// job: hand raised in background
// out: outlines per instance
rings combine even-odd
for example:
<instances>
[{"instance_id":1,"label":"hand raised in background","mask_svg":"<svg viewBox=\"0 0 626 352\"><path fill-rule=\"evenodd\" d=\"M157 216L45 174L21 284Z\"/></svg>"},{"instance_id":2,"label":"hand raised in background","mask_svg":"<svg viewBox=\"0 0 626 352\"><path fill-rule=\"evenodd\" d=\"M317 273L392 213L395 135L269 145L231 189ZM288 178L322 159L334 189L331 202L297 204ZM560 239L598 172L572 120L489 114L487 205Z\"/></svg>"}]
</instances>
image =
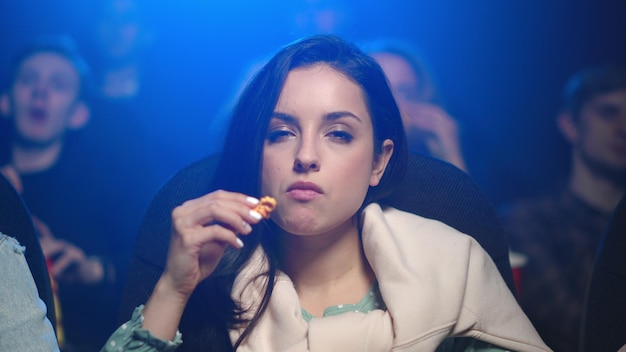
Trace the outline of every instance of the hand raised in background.
<instances>
[{"instance_id":1,"label":"hand raised in background","mask_svg":"<svg viewBox=\"0 0 626 352\"><path fill-rule=\"evenodd\" d=\"M448 162L463 170L467 170L462 154L459 133L459 127L457 121L442 108L434 104L410 101L401 101L400 108L408 139L410 140L415 139L420 140L427 148L429 153L433 156Z\"/></svg>"},{"instance_id":2,"label":"hand raised in background","mask_svg":"<svg viewBox=\"0 0 626 352\"><path fill-rule=\"evenodd\" d=\"M80 282L86 284L93 284L101 282L104 278L105 268L101 260L97 257L90 257L86 256L83 250L76 246L68 242L55 238L47 225L33 216L34 223L39 233L42 250L48 264L50 273L57 281L68 282Z\"/></svg>"}]
</instances>

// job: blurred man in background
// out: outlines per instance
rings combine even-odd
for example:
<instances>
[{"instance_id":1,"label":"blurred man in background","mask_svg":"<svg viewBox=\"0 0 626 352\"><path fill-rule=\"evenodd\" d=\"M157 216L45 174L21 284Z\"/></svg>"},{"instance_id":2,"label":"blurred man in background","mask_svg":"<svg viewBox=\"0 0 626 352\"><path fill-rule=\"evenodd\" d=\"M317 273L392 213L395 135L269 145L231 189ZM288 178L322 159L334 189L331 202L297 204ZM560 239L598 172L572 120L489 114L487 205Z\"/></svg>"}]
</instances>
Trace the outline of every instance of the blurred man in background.
<instances>
[{"instance_id":1,"label":"blurred man in background","mask_svg":"<svg viewBox=\"0 0 626 352\"><path fill-rule=\"evenodd\" d=\"M601 237L611 214L626 190L626 67L606 66L585 69L572 77L565 88L562 111L557 116L558 127L571 147L571 166L568 180L550 194L520 200L503 208L502 219L510 238L512 250L528 255L528 264L524 269L523 282L521 286L521 304L546 343L556 351L577 351L582 310L596 251Z\"/></svg>"}]
</instances>

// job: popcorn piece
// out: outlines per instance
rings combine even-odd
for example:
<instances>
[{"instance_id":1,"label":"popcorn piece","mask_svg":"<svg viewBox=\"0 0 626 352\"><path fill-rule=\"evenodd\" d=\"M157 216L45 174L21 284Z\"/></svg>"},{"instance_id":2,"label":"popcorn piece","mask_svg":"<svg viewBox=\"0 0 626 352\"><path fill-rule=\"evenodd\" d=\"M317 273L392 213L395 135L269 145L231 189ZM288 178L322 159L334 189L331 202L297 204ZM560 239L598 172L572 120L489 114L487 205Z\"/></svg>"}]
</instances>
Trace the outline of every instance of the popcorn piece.
<instances>
[{"instance_id":1,"label":"popcorn piece","mask_svg":"<svg viewBox=\"0 0 626 352\"><path fill-rule=\"evenodd\" d=\"M269 218L271 213L276 207L277 203L275 199L269 196L265 196L260 199L260 203L256 205L254 209L257 212L265 219Z\"/></svg>"}]
</instances>

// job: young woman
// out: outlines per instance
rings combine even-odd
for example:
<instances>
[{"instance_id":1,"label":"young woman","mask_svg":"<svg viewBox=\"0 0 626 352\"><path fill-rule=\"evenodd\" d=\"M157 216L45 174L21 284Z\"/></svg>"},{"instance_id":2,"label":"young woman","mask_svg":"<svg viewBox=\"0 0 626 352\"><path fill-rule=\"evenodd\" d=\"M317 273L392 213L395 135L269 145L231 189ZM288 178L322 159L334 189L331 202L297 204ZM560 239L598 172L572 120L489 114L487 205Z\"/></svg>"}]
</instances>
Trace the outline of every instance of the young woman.
<instances>
[{"instance_id":1,"label":"young woman","mask_svg":"<svg viewBox=\"0 0 626 352\"><path fill-rule=\"evenodd\" d=\"M474 240L439 222L378 205L375 201L389 194L405 173L407 150L400 114L382 71L373 59L339 38L331 36L314 36L286 46L259 72L243 92L233 112L231 125L213 182L216 191L178 206L172 213L172 234L166 267L147 304L136 309L132 319L113 335L103 350L161 351L174 350L184 338L180 351L346 351L435 350L447 336L472 336L509 349L529 351L548 350L524 315L490 258ZM253 209L263 195L273 196L279 205L266 221Z\"/></svg>"}]
</instances>

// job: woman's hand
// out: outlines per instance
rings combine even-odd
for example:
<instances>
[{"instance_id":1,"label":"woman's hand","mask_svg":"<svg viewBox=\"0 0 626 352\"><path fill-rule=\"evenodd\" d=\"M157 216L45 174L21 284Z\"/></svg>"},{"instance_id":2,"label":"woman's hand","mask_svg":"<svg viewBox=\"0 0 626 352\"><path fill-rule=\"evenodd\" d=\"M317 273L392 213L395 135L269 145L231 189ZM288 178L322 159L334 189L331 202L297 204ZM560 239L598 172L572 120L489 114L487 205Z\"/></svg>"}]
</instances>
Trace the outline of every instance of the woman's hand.
<instances>
[{"instance_id":1,"label":"woman's hand","mask_svg":"<svg viewBox=\"0 0 626 352\"><path fill-rule=\"evenodd\" d=\"M174 209L172 213L172 234L166 268L164 276L168 278L179 293L184 296L190 296L197 284L212 273L221 259L227 246L241 248L244 244L236 235L248 235L252 230L251 225L259 222L261 218L259 214L251 210L259 201L241 194L223 191L216 191L202 197L188 201Z\"/></svg>"},{"instance_id":2,"label":"woman's hand","mask_svg":"<svg viewBox=\"0 0 626 352\"><path fill-rule=\"evenodd\" d=\"M186 303L196 286L214 271L222 257L227 246L240 248L244 245L237 235L247 235L252 231L251 224L257 224L261 219L261 215L252 210L259 200L242 194L218 190L199 198L188 201L175 208L172 213L172 233L166 267L143 312L144 316L143 327L151 331L155 336L166 339L173 338Z\"/></svg>"}]
</instances>

